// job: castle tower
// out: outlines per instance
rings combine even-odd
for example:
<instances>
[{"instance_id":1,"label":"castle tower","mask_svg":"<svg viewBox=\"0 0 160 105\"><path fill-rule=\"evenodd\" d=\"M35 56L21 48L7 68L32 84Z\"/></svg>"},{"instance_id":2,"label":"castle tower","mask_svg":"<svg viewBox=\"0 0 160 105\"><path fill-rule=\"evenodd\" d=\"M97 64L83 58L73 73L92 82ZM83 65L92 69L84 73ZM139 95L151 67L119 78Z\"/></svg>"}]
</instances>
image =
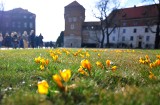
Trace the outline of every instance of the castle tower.
<instances>
[{"instance_id":1,"label":"castle tower","mask_svg":"<svg viewBox=\"0 0 160 105\"><path fill-rule=\"evenodd\" d=\"M82 33L82 25L85 19L85 8L76 1L73 1L73 2L66 6L65 7L64 20L65 18L65 24L64 39L64 47L81 47Z\"/></svg>"}]
</instances>

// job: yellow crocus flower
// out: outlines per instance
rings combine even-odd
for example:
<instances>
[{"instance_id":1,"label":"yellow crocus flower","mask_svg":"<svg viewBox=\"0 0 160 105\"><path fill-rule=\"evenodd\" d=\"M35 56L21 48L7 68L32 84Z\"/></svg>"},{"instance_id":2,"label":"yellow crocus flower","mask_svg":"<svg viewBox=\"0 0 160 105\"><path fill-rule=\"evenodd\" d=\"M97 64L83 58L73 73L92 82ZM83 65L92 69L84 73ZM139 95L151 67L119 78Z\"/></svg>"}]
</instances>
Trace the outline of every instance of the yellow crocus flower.
<instances>
[{"instance_id":1,"label":"yellow crocus flower","mask_svg":"<svg viewBox=\"0 0 160 105\"><path fill-rule=\"evenodd\" d=\"M102 68L103 68L103 64L99 61L97 61L96 64L98 66Z\"/></svg>"},{"instance_id":2,"label":"yellow crocus flower","mask_svg":"<svg viewBox=\"0 0 160 105\"><path fill-rule=\"evenodd\" d=\"M116 71L117 67L118 66L113 66L112 69L112 71Z\"/></svg>"},{"instance_id":3,"label":"yellow crocus flower","mask_svg":"<svg viewBox=\"0 0 160 105\"><path fill-rule=\"evenodd\" d=\"M106 65L109 67L111 63L111 61L110 60L106 60Z\"/></svg>"},{"instance_id":4,"label":"yellow crocus flower","mask_svg":"<svg viewBox=\"0 0 160 105\"><path fill-rule=\"evenodd\" d=\"M47 82L48 81L43 80L40 82L38 82L38 93L43 94L48 94L49 86Z\"/></svg>"},{"instance_id":5,"label":"yellow crocus flower","mask_svg":"<svg viewBox=\"0 0 160 105\"><path fill-rule=\"evenodd\" d=\"M67 69L69 70L64 69L62 72L60 69L60 75L65 82L68 82L69 78L70 80L71 74L71 70Z\"/></svg>"},{"instance_id":6,"label":"yellow crocus flower","mask_svg":"<svg viewBox=\"0 0 160 105\"><path fill-rule=\"evenodd\" d=\"M81 65L84 69L85 67L90 73L91 69L91 65L89 61L87 60L83 60L81 61Z\"/></svg>"},{"instance_id":7,"label":"yellow crocus flower","mask_svg":"<svg viewBox=\"0 0 160 105\"><path fill-rule=\"evenodd\" d=\"M89 76L87 72L84 70L83 69L81 65L80 68L79 67L78 72L84 75Z\"/></svg>"},{"instance_id":8,"label":"yellow crocus flower","mask_svg":"<svg viewBox=\"0 0 160 105\"><path fill-rule=\"evenodd\" d=\"M63 88L64 87L61 81L61 77L57 74L56 74L52 76L53 80L55 81L58 86L58 87Z\"/></svg>"}]
</instances>

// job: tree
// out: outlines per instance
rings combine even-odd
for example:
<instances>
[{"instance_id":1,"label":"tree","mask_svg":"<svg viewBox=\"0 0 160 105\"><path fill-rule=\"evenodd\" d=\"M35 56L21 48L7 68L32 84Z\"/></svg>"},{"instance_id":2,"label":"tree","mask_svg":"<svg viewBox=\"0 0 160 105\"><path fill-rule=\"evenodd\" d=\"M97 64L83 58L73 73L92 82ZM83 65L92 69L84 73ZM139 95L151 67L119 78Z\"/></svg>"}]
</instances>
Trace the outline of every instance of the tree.
<instances>
[{"instance_id":1,"label":"tree","mask_svg":"<svg viewBox=\"0 0 160 105\"><path fill-rule=\"evenodd\" d=\"M154 45L155 50L156 49L158 49L160 44L160 0L143 0L143 2L148 2L146 1L154 3L158 12L157 17L157 21L155 21L156 27L156 31L154 31L150 28L148 29L152 30L150 31L156 34L155 37L156 35Z\"/></svg>"},{"instance_id":2,"label":"tree","mask_svg":"<svg viewBox=\"0 0 160 105\"><path fill-rule=\"evenodd\" d=\"M60 35L57 39L56 44L57 47L63 47L64 39L64 31L61 31Z\"/></svg>"},{"instance_id":3,"label":"tree","mask_svg":"<svg viewBox=\"0 0 160 105\"><path fill-rule=\"evenodd\" d=\"M102 38L100 42L101 44L101 46L99 47L103 48L104 46L104 41L106 35L107 41L107 45L105 46L110 47L109 37L110 35L116 27L116 23L112 28L111 26L113 23L113 19L117 12L117 9L119 6L118 0L100 0L97 4L96 6L98 10L99 14L99 16L95 15L95 17L99 19L101 23L100 25L102 34ZM111 11L113 13L112 16L108 17L110 16L108 16ZM112 30L109 30L110 29Z\"/></svg>"}]
</instances>

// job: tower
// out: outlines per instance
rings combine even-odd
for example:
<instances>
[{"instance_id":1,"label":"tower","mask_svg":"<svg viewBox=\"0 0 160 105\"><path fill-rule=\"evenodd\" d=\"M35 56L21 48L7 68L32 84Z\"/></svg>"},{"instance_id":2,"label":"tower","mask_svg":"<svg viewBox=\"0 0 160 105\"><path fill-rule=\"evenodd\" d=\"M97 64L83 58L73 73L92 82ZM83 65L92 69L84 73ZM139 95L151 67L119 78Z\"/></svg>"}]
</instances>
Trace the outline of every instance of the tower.
<instances>
[{"instance_id":1,"label":"tower","mask_svg":"<svg viewBox=\"0 0 160 105\"><path fill-rule=\"evenodd\" d=\"M85 17L85 8L76 1L73 1L73 2L66 6L65 7L64 20L65 18L65 24L64 39L64 47L81 47L82 33L82 24L84 23Z\"/></svg>"}]
</instances>

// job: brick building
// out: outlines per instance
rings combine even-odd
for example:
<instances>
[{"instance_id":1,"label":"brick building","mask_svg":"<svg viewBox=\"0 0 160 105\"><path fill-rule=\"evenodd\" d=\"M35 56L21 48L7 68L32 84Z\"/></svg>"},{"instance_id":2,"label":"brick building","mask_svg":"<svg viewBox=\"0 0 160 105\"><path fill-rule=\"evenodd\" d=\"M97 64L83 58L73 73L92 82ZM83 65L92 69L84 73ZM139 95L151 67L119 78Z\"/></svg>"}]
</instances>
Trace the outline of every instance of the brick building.
<instances>
[{"instance_id":1,"label":"brick building","mask_svg":"<svg viewBox=\"0 0 160 105\"><path fill-rule=\"evenodd\" d=\"M0 32L4 34L3 35L6 33L7 33L11 34L10 33L15 31L16 32L21 34L25 31L27 31L29 34L31 30L35 30L36 33L35 27L36 27L35 25L36 15L32 13L27 10L20 8L16 8L8 11L0 11Z\"/></svg>"},{"instance_id":2,"label":"brick building","mask_svg":"<svg viewBox=\"0 0 160 105\"><path fill-rule=\"evenodd\" d=\"M156 8L156 5L146 5L148 6L144 6L136 7L136 6L129 8L120 9L116 10L116 14L112 20L115 21L109 26L109 30L111 30L113 25L117 24L115 25L117 26L114 31L113 31L109 37L109 42L110 40L111 47L122 47L143 48L154 48L155 37L155 33L152 33L150 29L153 31L157 30L156 29L156 22L158 18L158 12ZM73 2L66 6L65 7L65 12L64 16L65 20L64 43L64 47L99 47L99 40L101 40L102 36L100 28L100 23L99 21L93 22L85 22L85 8L76 1L73 1ZM114 11L112 12L111 12L108 18L112 17ZM104 46L105 45L107 40L105 36Z\"/></svg>"}]
</instances>

